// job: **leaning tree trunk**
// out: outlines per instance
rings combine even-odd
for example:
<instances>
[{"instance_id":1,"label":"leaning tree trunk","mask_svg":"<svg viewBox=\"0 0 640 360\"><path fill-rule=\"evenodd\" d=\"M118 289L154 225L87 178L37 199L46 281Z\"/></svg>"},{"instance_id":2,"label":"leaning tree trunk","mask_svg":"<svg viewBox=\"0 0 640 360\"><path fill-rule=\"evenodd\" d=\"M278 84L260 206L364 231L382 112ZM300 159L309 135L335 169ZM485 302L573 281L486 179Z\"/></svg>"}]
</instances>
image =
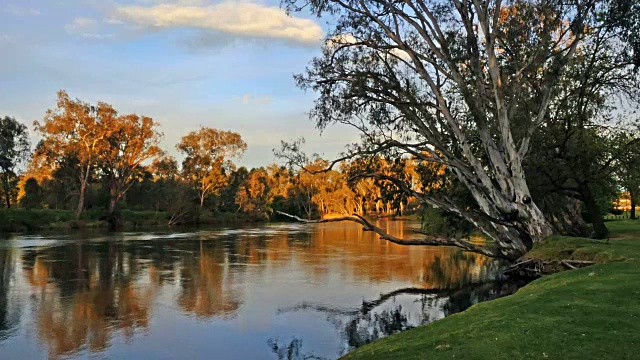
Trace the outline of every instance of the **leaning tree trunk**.
<instances>
[{"instance_id":1,"label":"leaning tree trunk","mask_svg":"<svg viewBox=\"0 0 640 360\"><path fill-rule=\"evenodd\" d=\"M581 213L581 202L577 199L557 194L551 194L544 197L537 202L548 221L554 229L554 233L566 236L581 237L593 237L593 229L586 222Z\"/></svg>"},{"instance_id":2,"label":"leaning tree trunk","mask_svg":"<svg viewBox=\"0 0 640 360\"><path fill-rule=\"evenodd\" d=\"M464 184L478 204L479 209L477 213L462 210L457 206L444 207L440 206L443 210L456 213L470 222L477 228L494 241L494 248L495 256L514 260L519 258L531 249L535 243L540 242L553 233L553 229L536 203L532 200L528 185L518 155L512 155L512 159L510 166L504 165L509 162L494 153L494 162L504 164L500 167L496 166L495 181L490 178L480 166L476 174L477 179L471 179L457 169L453 169L455 175Z\"/></svg>"},{"instance_id":3,"label":"leaning tree trunk","mask_svg":"<svg viewBox=\"0 0 640 360\"><path fill-rule=\"evenodd\" d=\"M525 206L519 206L517 215L517 219L510 219L503 224L497 223L493 221L483 224L476 221L472 223L496 242L497 246L494 251L496 257L501 257L511 260L515 260L521 257L531 249L535 243L540 242L549 236L553 234L553 229L540 210L533 202Z\"/></svg>"},{"instance_id":4,"label":"leaning tree trunk","mask_svg":"<svg viewBox=\"0 0 640 360\"><path fill-rule=\"evenodd\" d=\"M609 232L604 222L604 219L589 184L583 184L580 189L581 195L587 211L594 228L594 237L598 239L603 239L608 238Z\"/></svg>"}]
</instances>

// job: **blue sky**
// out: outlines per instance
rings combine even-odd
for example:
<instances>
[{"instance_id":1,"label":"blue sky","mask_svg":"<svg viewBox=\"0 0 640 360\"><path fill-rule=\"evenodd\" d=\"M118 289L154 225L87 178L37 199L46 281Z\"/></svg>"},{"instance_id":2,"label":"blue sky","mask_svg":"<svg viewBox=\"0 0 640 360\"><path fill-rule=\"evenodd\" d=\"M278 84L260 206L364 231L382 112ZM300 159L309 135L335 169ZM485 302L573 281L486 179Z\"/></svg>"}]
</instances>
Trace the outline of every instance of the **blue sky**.
<instances>
[{"instance_id":1,"label":"blue sky","mask_svg":"<svg viewBox=\"0 0 640 360\"><path fill-rule=\"evenodd\" d=\"M334 157L345 144L356 139L355 132L343 126L330 127L321 136L307 116L315 95L296 88L291 75L303 71L313 56L318 54L326 28L322 20L298 14L288 18L278 7L278 1L263 2L192 0L3 0L0 5L0 105L0 116L11 115L31 127L32 121L43 117L47 109L55 105L56 90L64 89L72 96L89 102L106 101L122 112L134 112L152 117L159 122L165 135L164 148L175 155L175 145L181 136L201 125L240 132L250 147L240 164L251 167L265 165L276 160L271 152L281 141L305 136L309 152L321 152L327 157Z\"/></svg>"}]
</instances>

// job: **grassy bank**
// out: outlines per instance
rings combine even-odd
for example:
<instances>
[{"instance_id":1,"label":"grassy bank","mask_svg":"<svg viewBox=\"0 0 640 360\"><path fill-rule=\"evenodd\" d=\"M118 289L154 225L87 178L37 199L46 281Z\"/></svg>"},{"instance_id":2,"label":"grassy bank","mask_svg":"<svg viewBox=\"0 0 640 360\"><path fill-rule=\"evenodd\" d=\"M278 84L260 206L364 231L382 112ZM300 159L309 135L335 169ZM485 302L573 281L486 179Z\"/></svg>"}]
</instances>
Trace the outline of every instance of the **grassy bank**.
<instances>
[{"instance_id":1,"label":"grassy bank","mask_svg":"<svg viewBox=\"0 0 640 360\"><path fill-rule=\"evenodd\" d=\"M79 220L74 220L74 212L70 210L38 209L0 209L0 233L61 229L90 228L108 228L108 223L104 220L105 210L88 210L83 212ZM167 212L155 211L140 211L122 210L120 214L123 228L128 229L139 227L160 226L168 226L170 216ZM204 213L199 216L197 224L208 224L240 222L249 221L244 217L237 214L214 214Z\"/></svg>"},{"instance_id":2,"label":"grassy bank","mask_svg":"<svg viewBox=\"0 0 640 360\"><path fill-rule=\"evenodd\" d=\"M532 250L528 256L547 260L568 259L596 261L598 265L551 275L535 281L518 291L515 295L476 305L465 311L436 322L383 339L358 349L347 355L344 359L438 359L442 358L487 359L636 359L640 350L640 233L640 221L609 221L612 238L610 242L564 237L552 237Z\"/></svg>"}]
</instances>

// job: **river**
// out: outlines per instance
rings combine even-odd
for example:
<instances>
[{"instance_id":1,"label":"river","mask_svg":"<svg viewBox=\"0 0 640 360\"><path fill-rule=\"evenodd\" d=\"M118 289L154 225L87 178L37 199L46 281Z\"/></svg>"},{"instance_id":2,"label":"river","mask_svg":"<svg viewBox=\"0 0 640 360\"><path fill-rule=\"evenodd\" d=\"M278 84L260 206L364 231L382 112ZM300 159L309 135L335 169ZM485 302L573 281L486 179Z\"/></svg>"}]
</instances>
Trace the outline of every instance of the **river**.
<instances>
[{"instance_id":1,"label":"river","mask_svg":"<svg viewBox=\"0 0 640 360\"><path fill-rule=\"evenodd\" d=\"M354 348L382 336L436 320L465 309L475 303L511 293L518 288L513 284L496 280L500 265L495 260L445 247L401 246L384 241L354 224L338 223L311 225L287 223L211 229L107 233L92 231L61 234L13 235L0 240L0 355L2 359L81 358L120 359L334 359ZM399 237L411 237L420 224L408 221L378 221L377 225Z\"/></svg>"}]
</instances>

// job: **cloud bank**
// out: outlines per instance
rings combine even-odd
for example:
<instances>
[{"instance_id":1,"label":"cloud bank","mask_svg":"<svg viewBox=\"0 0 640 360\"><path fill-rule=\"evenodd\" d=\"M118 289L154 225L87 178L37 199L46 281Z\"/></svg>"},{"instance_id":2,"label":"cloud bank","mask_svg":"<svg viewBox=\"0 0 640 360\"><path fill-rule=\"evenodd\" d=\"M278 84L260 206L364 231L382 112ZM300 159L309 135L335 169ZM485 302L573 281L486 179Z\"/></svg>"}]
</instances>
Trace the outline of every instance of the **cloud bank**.
<instances>
[{"instance_id":1,"label":"cloud bank","mask_svg":"<svg viewBox=\"0 0 640 360\"><path fill-rule=\"evenodd\" d=\"M226 1L212 5L195 5L188 3L159 4L150 6L122 5L115 8L109 21L114 24L120 22L141 29L149 31L159 31L180 28L195 29L213 33L221 33L233 37L241 37L259 39L276 39L300 45L317 45L324 36L324 32L320 26L312 20L288 15L280 8L251 2L236 2Z\"/></svg>"}]
</instances>

